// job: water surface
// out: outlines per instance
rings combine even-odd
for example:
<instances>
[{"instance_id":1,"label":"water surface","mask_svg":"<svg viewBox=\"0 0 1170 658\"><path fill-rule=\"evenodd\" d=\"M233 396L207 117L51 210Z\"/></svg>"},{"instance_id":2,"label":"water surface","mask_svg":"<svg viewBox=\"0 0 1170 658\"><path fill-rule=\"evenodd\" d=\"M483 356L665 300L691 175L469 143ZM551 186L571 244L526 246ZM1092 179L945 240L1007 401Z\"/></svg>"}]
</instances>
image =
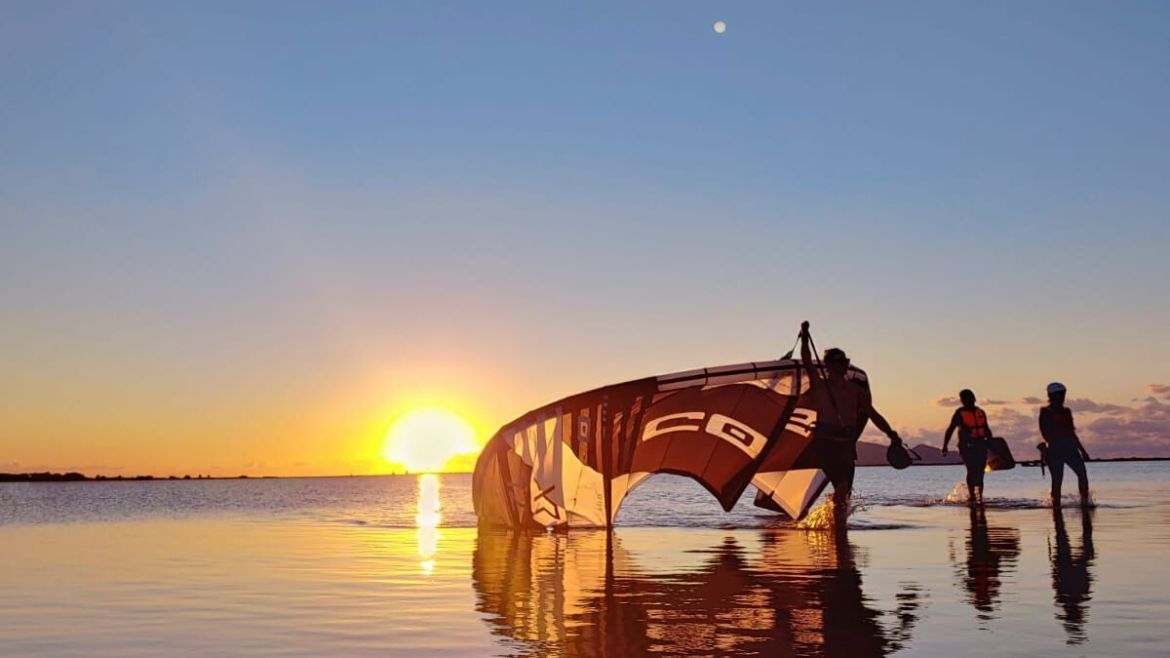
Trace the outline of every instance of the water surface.
<instances>
[{"instance_id":1,"label":"water surface","mask_svg":"<svg viewBox=\"0 0 1170 658\"><path fill-rule=\"evenodd\" d=\"M0 588L0 655L36 656L739 655L823 656L1164 655L1170 600L1162 555L1170 539L1170 465L1163 463L1091 464L1098 510L1054 512L1044 504L1045 482L1036 468L989 474L987 509L977 512L945 501L963 475L961 468L859 469L858 489L865 508L853 515L847 533L801 530L749 505L752 491L727 515L697 484L673 477L654 478L627 498L614 533L583 530L557 534L476 530L470 503L470 476L449 475L429 484L412 477L0 484Z\"/></svg>"}]
</instances>

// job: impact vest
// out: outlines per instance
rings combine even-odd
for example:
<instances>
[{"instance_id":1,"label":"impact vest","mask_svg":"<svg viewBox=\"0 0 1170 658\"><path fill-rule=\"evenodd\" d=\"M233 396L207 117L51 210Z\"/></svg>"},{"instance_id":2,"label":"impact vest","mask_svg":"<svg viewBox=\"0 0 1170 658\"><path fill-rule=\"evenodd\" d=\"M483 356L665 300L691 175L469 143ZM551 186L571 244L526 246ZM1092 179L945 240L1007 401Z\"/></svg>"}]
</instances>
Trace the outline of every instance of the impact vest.
<instances>
[{"instance_id":1,"label":"impact vest","mask_svg":"<svg viewBox=\"0 0 1170 658\"><path fill-rule=\"evenodd\" d=\"M962 407L959 411L963 425L963 429L966 430L966 438L973 440L984 440L988 438L987 422L985 412L976 406L973 410L968 410Z\"/></svg>"}]
</instances>

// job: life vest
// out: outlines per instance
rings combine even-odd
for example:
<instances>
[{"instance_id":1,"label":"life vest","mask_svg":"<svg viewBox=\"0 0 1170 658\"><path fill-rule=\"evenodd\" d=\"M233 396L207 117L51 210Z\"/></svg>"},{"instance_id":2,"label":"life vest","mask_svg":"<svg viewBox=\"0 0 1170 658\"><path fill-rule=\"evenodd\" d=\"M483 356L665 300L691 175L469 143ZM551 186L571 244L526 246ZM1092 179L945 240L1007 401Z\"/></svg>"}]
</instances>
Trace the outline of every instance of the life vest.
<instances>
[{"instance_id":1,"label":"life vest","mask_svg":"<svg viewBox=\"0 0 1170 658\"><path fill-rule=\"evenodd\" d=\"M985 440L988 436L987 422L985 412L980 408L976 407L972 410L968 410L962 407L959 411L964 430L966 430L966 438L973 440Z\"/></svg>"},{"instance_id":2,"label":"life vest","mask_svg":"<svg viewBox=\"0 0 1170 658\"><path fill-rule=\"evenodd\" d=\"M1045 439L1051 443L1058 443L1062 444L1072 440L1075 435L1075 427L1072 417L1071 410L1065 407L1057 409L1050 406L1041 409L1041 430Z\"/></svg>"}]
</instances>

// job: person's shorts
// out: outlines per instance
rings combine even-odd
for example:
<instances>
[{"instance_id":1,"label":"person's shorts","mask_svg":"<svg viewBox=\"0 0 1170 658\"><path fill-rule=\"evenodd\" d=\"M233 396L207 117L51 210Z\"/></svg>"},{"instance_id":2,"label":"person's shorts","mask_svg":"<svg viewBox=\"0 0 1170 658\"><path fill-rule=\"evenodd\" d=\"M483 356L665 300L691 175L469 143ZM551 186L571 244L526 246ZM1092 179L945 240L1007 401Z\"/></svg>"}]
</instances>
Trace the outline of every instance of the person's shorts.
<instances>
[{"instance_id":1,"label":"person's shorts","mask_svg":"<svg viewBox=\"0 0 1170 658\"><path fill-rule=\"evenodd\" d=\"M986 441L976 440L978 441L967 441L961 442L959 448L960 454L965 464L970 468L977 468L981 470L985 468L987 462L988 452L988 446Z\"/></svg>"},{"instance_id":2,"label":"person's shorts","mask_svg":"<svg viewBox=\"0 0 1170 658\"><path fill-rule=\"evenodd\" d=\"M836 487L851 485L853 475L855 467L856 453L855 442L848 440L837 440L821 438L813 438L791 467L793 470L808 469L818 469L823 470L830 481Z\"/></svg>"}]
</instances>

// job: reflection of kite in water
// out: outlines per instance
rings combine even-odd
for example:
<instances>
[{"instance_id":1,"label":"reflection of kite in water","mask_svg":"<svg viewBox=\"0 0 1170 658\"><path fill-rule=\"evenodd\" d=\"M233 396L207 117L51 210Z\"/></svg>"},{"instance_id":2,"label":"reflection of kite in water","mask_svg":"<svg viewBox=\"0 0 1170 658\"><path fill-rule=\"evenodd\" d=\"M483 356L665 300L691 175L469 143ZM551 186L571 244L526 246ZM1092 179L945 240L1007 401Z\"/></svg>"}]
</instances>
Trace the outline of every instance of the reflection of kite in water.
<instances>
[{"instance_id":1,"label":"reflection of kite in water","mask_svg":"<svg viewBox=\"0 0 1170 658\"><path fill-rule=\"evenodd\" d=\"M575 533L529 533L507 529L481 529L477 537L472 576L480 610L493 633L508 640L514 655L592 656L597 655L727 655L884 656L899 650L908 641L923 604L918 587L904 583L895 609L878 609L864 593L852 546L844 535L782 531L714 538L707 534L684 533L671 539L674 554L697 557L663 568L660 560L639 560L637 532L619 536L603 531ZM656 532L646 550L659 554L660 539ZM528 646L529 651L511 644L518 641ZM743 545L757 538L760 546Z\"/></svg>"},{"instance_id":2,"label":"reflection of kite in water","mask_svg":"<svg viewBox=\"0 0 1170 658\"><path fill-rule=\"evenodd\" d=\"M708 368L637 380L581 393L531 411L500 429L481 452L473 478L473 499L481 523L514 526L609 526L613 523L624 497L653 473L670 473L692 477L710 491L728 511L751 483L759 489L756 504L802 519L827 482L813 451L807 451L817 416L799 360L785 358L774 361ZM847 377L867 387L865 372L851 367Z\"/></svg>"}]
</instances>

